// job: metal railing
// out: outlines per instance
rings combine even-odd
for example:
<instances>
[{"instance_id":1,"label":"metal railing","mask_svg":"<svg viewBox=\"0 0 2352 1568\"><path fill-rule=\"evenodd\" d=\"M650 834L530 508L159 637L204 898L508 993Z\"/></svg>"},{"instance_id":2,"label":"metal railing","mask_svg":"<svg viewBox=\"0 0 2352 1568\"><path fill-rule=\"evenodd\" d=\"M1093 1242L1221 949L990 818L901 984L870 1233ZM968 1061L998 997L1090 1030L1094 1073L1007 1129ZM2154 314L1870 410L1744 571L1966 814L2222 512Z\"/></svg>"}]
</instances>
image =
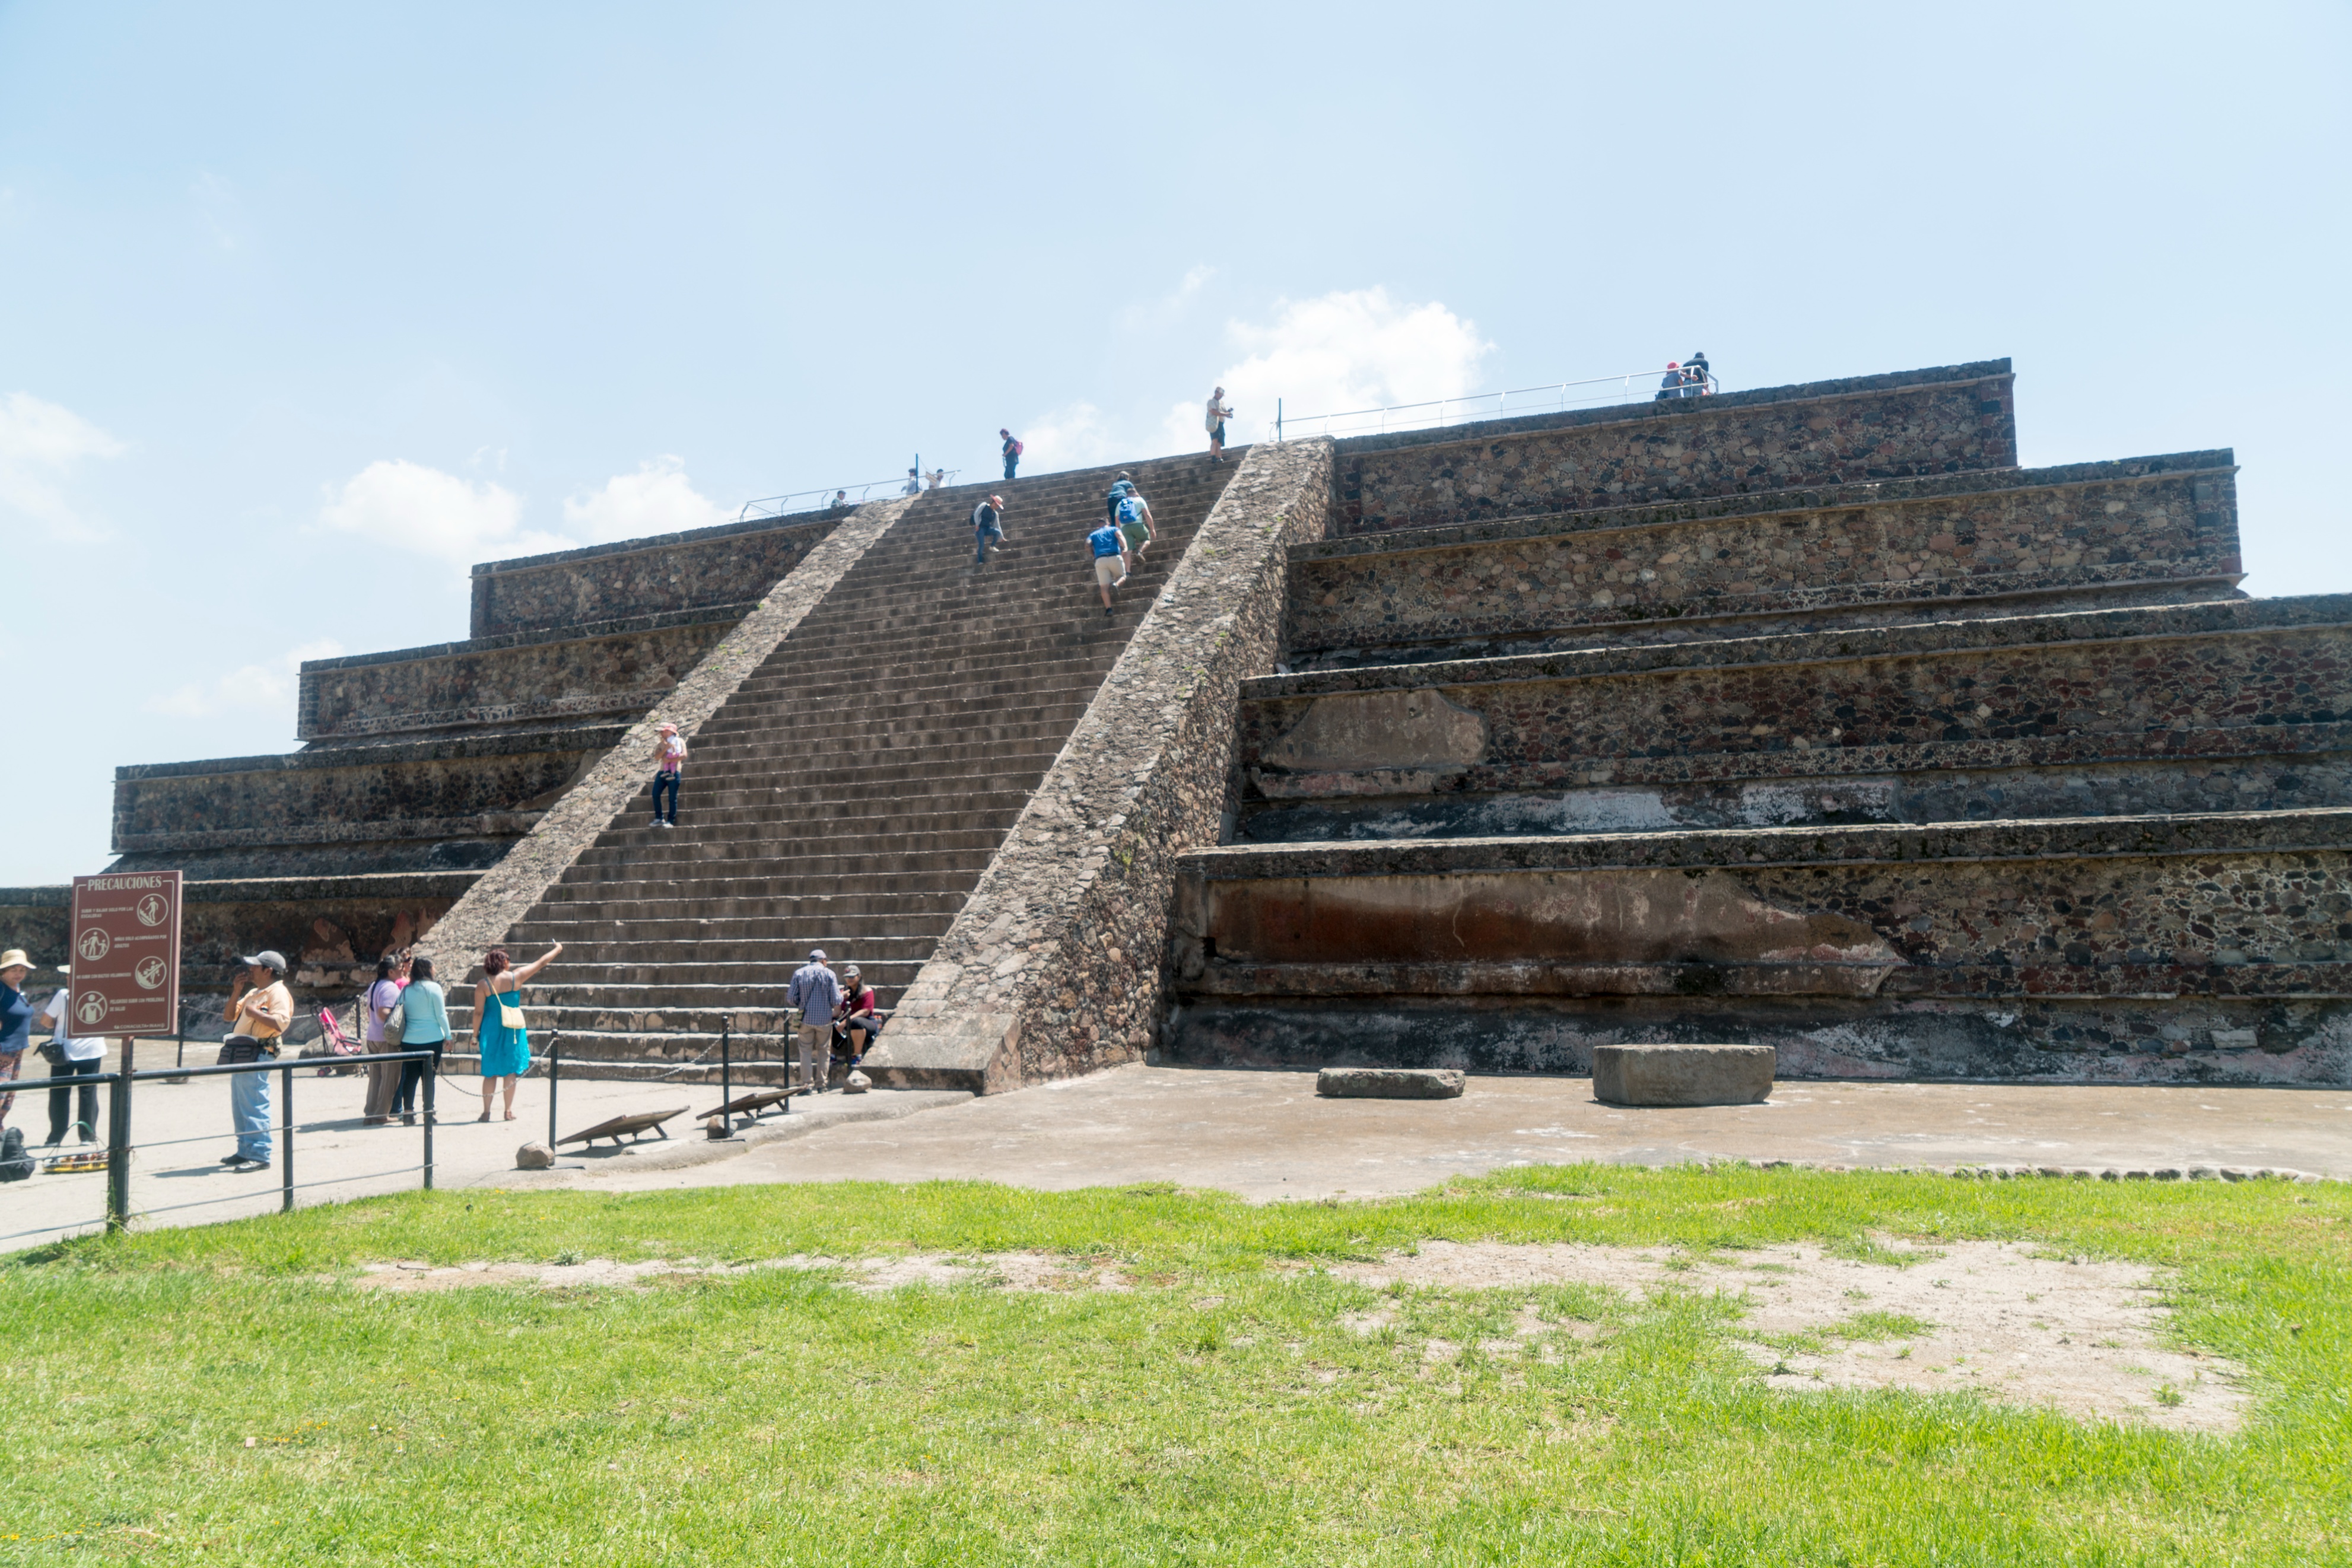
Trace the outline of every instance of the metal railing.
<instances>
[{"instance_id":1,"label":"metal railing","mask_svg":"<svg viewBox=\"0 0 2352 1568\"><path fill-rule=\"evenodd\" d=\"M908 479L903 476L888 479L822 488L747 501L740 510L738 521L761 520L839 508L848 509L875 499L891 499L904 494ZM924 489L951 486L961 470L926 471L920 479ZM934 472L940 476L935 486L931 476Z\"/></svg>"},{"instance_id":2,"label":"metal railing","mask_svg":"<svg viewBox=\"0 0 2352 1568\"><path fill-rule=\"evenodd\" d=\"M1278 399L1276 417L1271 423L1277 444L1290 437L1339 436L1398 433L1469 423L1664 399L1670 391L1663 383L1666 371L1648 371L1586 380L1437 400L1419 403L1302 416L1286 416ZM1709 373L1702 383L1680 382L1671 391L1674 397L1705 396L1721 391L1718 381Z\"/></svg>"},{"instance_id":3,"label":"metal railing","mask_svg":"<svg viewBox=\"0 0 2352 1568\"><path fill-rule=\"evenodd\" d=\"M197 1077L233 1077L255 1073L278 1072L282 1119L268 1125L275 1142L281 1213L294 1209L296 1192L417 1172L425 1191L434 1186L435 1073L430 1070L435 1051L425 1049L333 1058L337 1065L422 1061L428 1067L421 1078L421 1164L302 1183L296 1181L295 1082L320 1059L292 1057L250 1062L137 1071L127 1051L124 1066L110 1073L78 1073L50 1082L25 1081L35 1086L73 1091L105 1086L108 1099L103 1228L111 1235L124 1232L134 1217L130 1199L131 1156L136 1152L198 1142L218 1144L219 1133L138 1143L132 1137L133 1085L152 1080L183 1082ZM217 1196L140 1210L139 1216L159 1214L226 1202L250 1201L257 1193L250 1187ZM0 1246L34 1237L82 1230L101 1222L89 1218L0 1235Z\"/></svg>"}]
</instances>

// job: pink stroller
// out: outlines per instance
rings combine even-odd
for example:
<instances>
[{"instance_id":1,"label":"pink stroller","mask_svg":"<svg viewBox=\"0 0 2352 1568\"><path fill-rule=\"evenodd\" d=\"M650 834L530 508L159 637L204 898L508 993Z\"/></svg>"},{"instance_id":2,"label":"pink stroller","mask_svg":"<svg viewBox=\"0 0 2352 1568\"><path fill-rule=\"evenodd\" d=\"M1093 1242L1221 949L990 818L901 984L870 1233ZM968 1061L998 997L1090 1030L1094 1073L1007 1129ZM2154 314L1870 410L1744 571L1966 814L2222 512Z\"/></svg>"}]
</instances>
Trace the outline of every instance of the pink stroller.
<instances>
[{"instance_id":1,"label":"pink stroller","mask_svg":"<svg viewBox=\"0 0 2352 1568\"><path fill-rule=\"evenodd\" d=\"M318 1015L323 1038L329 1048L330 1062L318 1068L319 1076L339 1076L355 1074L361 1071L358 1067L335 1064L331 1058L365 1054L365 1044L346 1033L338 1021L331 1009L321 1009ZM353 1028L357 1029L357 1017L355 1012Z\"/></svg>"}]
</instances>

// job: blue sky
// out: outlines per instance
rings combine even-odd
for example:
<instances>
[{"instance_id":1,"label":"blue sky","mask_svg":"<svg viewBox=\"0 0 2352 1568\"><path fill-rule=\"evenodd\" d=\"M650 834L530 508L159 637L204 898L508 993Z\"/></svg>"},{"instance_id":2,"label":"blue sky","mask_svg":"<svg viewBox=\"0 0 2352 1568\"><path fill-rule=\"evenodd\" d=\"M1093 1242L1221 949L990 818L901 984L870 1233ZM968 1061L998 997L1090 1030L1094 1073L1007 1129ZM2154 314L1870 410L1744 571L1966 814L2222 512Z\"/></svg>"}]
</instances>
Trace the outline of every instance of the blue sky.
<instances>
[{"instance_id":1,"label":"blue sky","mask_svg":"<svg viewBox=\"0 0 2352 1568\"><path fill-rule=\"evenodd\" d=\"M941 464L982 477L1003 423L1030 440L1033 468L1145 455L1196 440L1186 410L1223 377L1250 426L1277 394L1293 413L1645 370L1703 347L1729 389L2012 355L2029 465L2234 444L2252 591L2352 591L2352 540L2337 465L2352 415L2345 288L2352 16L2342 5L1849 6L1306 5L1273 7L236 5L0 4L0 529L19 590L0 642L19 725L16 831L0 836L0 885L57 880L104 865L114 765L289 749L298 659L464 636L467 562L731 517L745 499Z\"/></svg>"}]
</instances>

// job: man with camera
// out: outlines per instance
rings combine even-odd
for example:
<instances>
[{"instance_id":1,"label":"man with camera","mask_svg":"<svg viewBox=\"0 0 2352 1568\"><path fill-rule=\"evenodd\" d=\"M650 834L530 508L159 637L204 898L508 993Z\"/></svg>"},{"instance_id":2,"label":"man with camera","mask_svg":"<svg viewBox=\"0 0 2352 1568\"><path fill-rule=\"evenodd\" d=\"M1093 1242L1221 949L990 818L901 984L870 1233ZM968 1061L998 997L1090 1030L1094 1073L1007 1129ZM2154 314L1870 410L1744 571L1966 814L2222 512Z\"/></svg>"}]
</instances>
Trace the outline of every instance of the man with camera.
<instances>
[{"instance_id":1,"label":"man with camera","mask_svg":"<svg viewBox=\"0 0 2352 1568\"><path fill-rule=\"evenodd\" d=\"M224 1065L276 1060L279 1050L278 1041L293 1019L293 1001L282 977L287 960L273 949L237 960L245 968L228 999L225 1015L233 1026L217 1060ZM232 1075L230 1084L232 1119L237 1140L237 1150L221 1161L235 1173L268 1169L273 1158L269 1075L266 1071Z\"/></svg>"}]
</instances>

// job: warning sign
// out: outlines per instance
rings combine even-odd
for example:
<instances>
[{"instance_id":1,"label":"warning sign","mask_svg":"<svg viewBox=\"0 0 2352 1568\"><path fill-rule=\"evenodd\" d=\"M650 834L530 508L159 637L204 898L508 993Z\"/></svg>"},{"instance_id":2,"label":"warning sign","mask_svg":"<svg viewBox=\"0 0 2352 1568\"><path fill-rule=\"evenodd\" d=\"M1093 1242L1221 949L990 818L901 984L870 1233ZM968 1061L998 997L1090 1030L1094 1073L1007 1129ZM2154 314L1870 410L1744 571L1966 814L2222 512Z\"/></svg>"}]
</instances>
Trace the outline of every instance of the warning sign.
<instances>
[{"instance_id":1,"label":"warning sign","mask_svg":"<svg viewBox=\"0 0 2352 1568\"><path fill-rule=\"evenodd\" d=\"M182 873L175 871L76 877L72 891L72 1015L75 1033L97 1036L169 1035L176 1031L181 934Z\"/></svg>"}]
</instances>

